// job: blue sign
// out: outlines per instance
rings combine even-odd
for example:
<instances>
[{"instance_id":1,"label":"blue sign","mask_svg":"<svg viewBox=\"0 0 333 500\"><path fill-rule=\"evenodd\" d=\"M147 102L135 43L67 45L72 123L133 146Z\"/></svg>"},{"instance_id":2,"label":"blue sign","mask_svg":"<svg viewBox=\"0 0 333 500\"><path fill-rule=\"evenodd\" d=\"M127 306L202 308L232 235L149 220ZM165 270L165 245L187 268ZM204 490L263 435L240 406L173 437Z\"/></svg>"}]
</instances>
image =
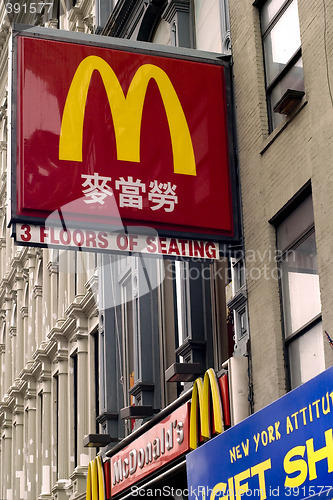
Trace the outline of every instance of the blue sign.
<instances>
[{"instance_id":1,"label":"blue sign","mask_svg":"<svg viewBox=\"0 0 333 500\"><path fill-rule=\"evenodd\" d=\"M261 499L297 499L318 498L333 499L333 366L320 375L292 391L270 405L247 418L242 422L202 445L186 456L189 499L198 500L244 500L248 498Z\"/></svg>"}]
</instances>

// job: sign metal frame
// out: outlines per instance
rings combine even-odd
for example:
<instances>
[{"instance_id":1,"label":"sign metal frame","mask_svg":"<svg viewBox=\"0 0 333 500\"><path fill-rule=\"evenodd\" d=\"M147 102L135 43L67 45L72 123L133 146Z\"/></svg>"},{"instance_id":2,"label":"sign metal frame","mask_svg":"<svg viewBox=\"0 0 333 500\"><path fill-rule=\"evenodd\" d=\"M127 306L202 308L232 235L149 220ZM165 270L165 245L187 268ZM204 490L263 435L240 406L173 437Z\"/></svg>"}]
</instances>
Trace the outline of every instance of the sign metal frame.
<instances>
[{"instance_id":1,"label":"sign metal frame","mask_svg":"<svg viewBox=\"0 0 333 500\"><path fill-rule=\"evenodd\" d=\"M188 49L161 46L149 43L115 39L98 35L90 35L72 32L20 25L14 25L13 29L11 59L12 57L11 140L11 151L9 160L11 168L11 211L9 215L9 219L12 226L12 236L16 237L16 223L38 225L45 225L45 218L22 215L17 213L17 174L16 170L18 137L17 130L17 93L18 89L17 72L17 60L16 56L18 39L23 36L37 39L64 42L102 48L112 49L125 52L204 63L220 66L224 67L226 127L228 154L232 223L233 227L233 235L208 233L192 230L186 231L174 229L153 227L160 237L182 238L217 242L220 246L220 250L224 244L224 250L230 246L239 244L241 240L240 207L240 198L235 147L235 123L233 105L230 57L217 54ZM75 221L75 227L96 229L96 223L89 221ZM145 234L145 227L136 227L138 234ZM55 226L63 225L63 221L55 220L51 223ZM108 226L99 225L98 230L109 230ZM50 246L41 244L36 246Z\"/></svg>"}]
</instances>

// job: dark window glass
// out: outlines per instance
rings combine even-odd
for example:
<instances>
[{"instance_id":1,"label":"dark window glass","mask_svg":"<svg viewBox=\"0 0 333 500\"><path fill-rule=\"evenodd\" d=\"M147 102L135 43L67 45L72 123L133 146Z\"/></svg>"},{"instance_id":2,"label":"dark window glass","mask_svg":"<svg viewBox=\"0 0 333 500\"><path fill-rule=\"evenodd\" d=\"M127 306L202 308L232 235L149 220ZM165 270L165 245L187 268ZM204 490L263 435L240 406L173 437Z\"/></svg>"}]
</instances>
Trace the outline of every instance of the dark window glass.
<instances>
[{"instance_id":1,"label":"dark window glass","mask_svg":"<svg viewBox=\"0 0 333 500\"><path fill-rule=\"evenodd\" d=\"M266 81L266 89L269 123L269 128L271 132L284 118L278 113L274 112L274 107L288 89L302 91L304 91L303 66L301 54L301 44L298 13L297 0L268 0L263 6L261 10L261 23Z\"/></svg>"},{"instance_id":2,"label":"dark window glass","mask_svg":"<svg viewBox=\"0 0 333 500\"><path fill-rule=\"evenodd\" d=\"M325 368L323 338L321 320L321 307L316 244L313 220L312 197L308 196L277 228L277 242L278 248L282 253L280 265L280 279L283 311L284 341L288 358L290 381L291 388L296 387L320 373Z\"/></svg>"}]
</instances>

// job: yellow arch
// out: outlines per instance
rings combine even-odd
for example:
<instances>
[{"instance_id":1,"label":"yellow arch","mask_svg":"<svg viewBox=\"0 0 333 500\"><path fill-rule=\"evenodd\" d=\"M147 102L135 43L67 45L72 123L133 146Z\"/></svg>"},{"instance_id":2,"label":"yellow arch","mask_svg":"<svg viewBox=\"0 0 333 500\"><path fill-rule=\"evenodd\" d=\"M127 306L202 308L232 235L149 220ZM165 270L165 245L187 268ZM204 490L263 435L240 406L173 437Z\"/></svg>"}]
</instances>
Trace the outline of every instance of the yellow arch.
<instances>
[{"instance_id":1,"label":"yellow arch","mask_svg":"<svg viewBox=\"0 0 333 500\"><path fill-rule=\"evenodd\" d=\"M86 500L105 500L105 489L104 472L102 460L100 456L96 456L94 460L90 461L88 468L87 486L86 493Z\"/></svg>"},{"instance_id":2,"label":"yellow arch","mask_svg":"<svg viewBox=\"0 0 333 500\"><path fill-rule=\"evenodd\" d=\"M201 419L202 425L202 434L203 438L207 439L211 437L210 423L209 414L210 414L209 409L210 403L209 399L209 392L211 392L212 399L213 413L213 418L215 430L216 433L222 433L224 429L222 406L220 392L216 375L214 370L211 368L205 372L204 378L203 395L204 407L209 410L204 412L204 418Z\"/></svg>"},{"instance_id":3,"label":"yellow arch","mask_svg":"<svg viewBox=\"0 0 333 500\"><path fill-rule=\"evenodd\" d=\"M105 486L104 471L103 464L102 460L100 456L97 456L95 459L97 467L98 483L98 500L105 500Z\"/></svg>"},{"instance_id":4,"label":"yellow arch","mask_svg":"<svg viewBox=\"0 0 333 500\"><path fill-rule=\"evenodd\" d=\"M169 126L172 145L174 165L174 172L187 175L196 175L196 167L192 142L186 118L176 92L167 74L160 68L151 64L142 65L135 73L125 98L124 93L117 77L113 70L107 62L98 56L87 56L79 65L74 76L67 96L62 119L59 146L59 159L71 161L82 161L82 148L84 115L89 85L93 73L96 69L101 77L106 91L114 124L118 160L140 162L140 136L143 107L148 84L150 80L154 79L158 86L164 105Z\"/></svg>"},{"instance_id":5,"label":"yellow arch","mask_svg":"<svg viewBox=\"0 0 333 500\"><path fill-rule=\"evenodd\" d=\"M198 442L198 430L199 412L200 408L200 421L203 413L203 383L201 378L197 378L194 382L192 393L191 407L190 418L190 448L193 449L197 448Z\"/></svg>"},{"instance_id":6,"label":"yellow arch","mask_svg":"<svg viewBox=\"0 0 333 500\"><path fill-rule=\"evenodd\" d=\"M213 420L216 433L222 433L224 429L222 406L220 393L217 379L214 371L211 367L205 373L203 382L201 378L196 379L193 386L192 393L190 420L190 449L196 449L198 445L198 422L200 417L200 428L201 436L206 440L211 437L210 414L210 393L211 393L213 413Z\"/></svg>"},{"instance_id":7,"label":"yellow arch","mask_svg":"<svg viewBox=\"0 0 333 500\"><path fill-rule=\"evenodd\" d=\"M92 498L92 462L90 462L88 466L87 486L86 489L86 500L91 500Z\"/></svg>"}]
</instances>

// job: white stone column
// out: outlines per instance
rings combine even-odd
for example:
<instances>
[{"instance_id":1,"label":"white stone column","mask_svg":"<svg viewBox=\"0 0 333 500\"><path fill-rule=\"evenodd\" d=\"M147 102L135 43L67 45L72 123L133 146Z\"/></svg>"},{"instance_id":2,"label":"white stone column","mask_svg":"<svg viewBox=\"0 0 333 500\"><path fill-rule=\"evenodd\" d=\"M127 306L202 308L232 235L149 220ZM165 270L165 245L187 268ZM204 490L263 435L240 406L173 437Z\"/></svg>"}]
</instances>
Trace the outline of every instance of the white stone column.
<instances>
[{"instance_id":1,"label":"white stone column","mask_svg":"<svg viewBox=\"0 0 333 500\"><path fill-rule=\"evenodd\" d=\"M42 307L42 286L40 285L35 285L33 291L35 303L36 312L35 313L35 332L36 344L36 348L39 348L43 340L42 337L44 325L43 326Z\"/></svg>"},{"instance_id":2,"label":"white stone column","mask_svg":"<svg viewBox=\"0 0 333 500\"><path fill-rule=\"evenodd\" d=\"M67 277L67 291L66 289L67 295L67 307L74 300L75 296L75 290L76 282L75 284L76 276L76 260L79 256L75 254L79 254L82 252L66 251L67 267L66 271Z\"/></svg>"},{"instance_id":3,"label":"white stone column","mask_svg":"<svg viewBox=\"0 0 333 500\"><path fill-rule=\"evenodd\" d=\"M14 486L13 491L13 499L21 500L25 498L24 462L24 415L23 398L19 395L17 395L13 416L13 430L15 433L15 445L13 439L13 471L16 471L13 475Z\"/></svg>"},{"instance_id":4,"label":"white stone column","mask_svg":"<svg viewBox=\"0 0 333 500\"><path fill-rule=\"evenodd\" d=\"M38 498L45 500L51 500L51 480L52 476L51 465L51 437L52 433L51 424L51 407L52 403L51 396L51 381L50 377L45 376L45 378L42 382L42 426L43 430L42 449L42 456L40 457L41 463L41 472L42 476L40 481L41 487L41 492Z\"/></svg>"},{"instance_id":5,"label":"white stone column","mask_svg":"<svg viewBox=\"0 0 333 500\"><path fill-rule=\"evenodd\" d=\"M59 368L58 375L58 410L59 408L58 417L58 479L63 480L68 478L69 472L69 445L68 447L69 440L68 395L68 359L66 355L62 355L58 357L58 364Z\"/></svg>"},{"instance_id":6,"label":"white stone column","mask_svg":"<svg viewBox=\"0 0 333 500\"><path fill-rule=\"evenodd\" d=\"M49 262L47 265L48 270L50 279L49 283L50 295L50 329L55 325L58 315L58 263Z\"/></svg>"},{"instance_id":7,"label":"white stone column","mask_svg":"<svg viewBox=\"0 0 333 500\"><path fill-rule=\"evenodd\" d=\"M44 332L43 333L43 340L46 339L51 327L50 317L51 313L51 274L49 268L49 260L48 262L49 254L49 250L44 248L43 253L43 267L42 300L42 319Z\"/></svg>"},{"instance_id":8,"label":"white stone column","mask_svg":"<svg viewBox=\"0 0 333 500\"><path fill-rule=\"evenodd\" d=\"M70 451L69 440L69 410L68 406L69 402L68 377L68 364L67 349L65 341L61 338L61 334L59 334L58 347L58 358L57 356L58 368L58 426L57 459L56 465L57 469L57 480L52 490L53 495L52 499L59 500L68 500L70 483L69 476L69 455Z\"/></svg>"},{"instance_id":9,"label":"white stone column","mask_svg":"<svg viewBox=\"0 0 333 500\"><path fill-rule=\"evenodd\" d=\"M89 369L88 364L88 319L80 304L72 303L67 312L70 318L74 318L76 320L76 324L74 340L76 340L77 350L77 413L78 417L77 426L77 462L78 466L87 466L89 462L89 455L87 450L83 445L83 437L89 433L89 418L88 395L88 386L89 388L88 373Z\"/></svg>"},{"instance_id":10,"label":"white stone column","mask_svg":"<svg viewBox=\"0 0 333 500\"><path fill-rule=\"evenodd\" d=\"M37 498L36 485L37 463L36 425L36 393L35 382L33 378L29 376L27 392L25 398L26 420L26 444L25 465L26 475L25 484L27 495L27 500L34 500Z\"/></svg>"},{"instance_id":11,"label":"white stone column","mask_svg":"<svg viewBox=\"0 0 333 500\"><path fill-rule=\"evenodd\" d=\"M78 391L77 389L78 397L78 421L77 425L78 435L78 442L77 446L78 450L78 464L81 466L87 466L89 462L88 450L83 445L83 437L89 433L88 425L89 421L88 394L88 388L89 384L88 377L88 342L87 333L81 331L78 335L78 339L77 343L78 345L77 357L78 371Z\"/></svg>"},{"instance_id":12,"label":"white stone column","mask_svg":"<svg viewBox=\"0 0 333 500\"><path fill-rule=\"evenodd\" d=\"M68 300L67 277L67 267L68 261L66 253L67 252L61 251L59 253L59 262L58 291L58 310L57 315L58 319L64 319L65 315L65 311L68 306Z\"/></svg>"},{"instance_id":13,"label":"white stone column","mask_svg":"<svg viewBox=\"0 0 333 500\"><path fill-rule=\"evenodd\" d=\"M16 356L17 334L17 330L16 325L14 321L15 320L14 315L14 308L18 306L16 301L17 295L16 290L12 290L11 292L12 302L11 300L12 307L9 313L10 318L9 321L10 325L9 327L9 331L11 342L11 383L13 384L15 380L16 376L17 360ZM16 318L17 316L17 309L16 310Z\"/></svg>"},{"instance_id":14,"label":"white stone column","mask_svg":"<svg viewBox=\"0 0 333 500\"><path fill-rule=\"evenodd\" d=\"M77 440L76 460L77 464L73 472L70 477L74 486L74 494L77 495L84 493L86 486L86 475L90 457L88 449L83 447L83 437L89 433L89 400L88 395L89 387L88 372L89 374L88 359L88 320L80 304L72 303L67 312L69 316L76 319L76 324L74 340L76 341L77 349L76 353L77 359L77 420L76 424Z\"/></svg>"},{"instance_id":15,"label":"white stone column","mask_svg":"<svg viewBox=\"0 0 333 500\"><path fill-rule=\"evenodd\" d=\"M35 272L36 258L34 250L29 249L28 256L28 265L29 273L28 277L29 287L29 295L28 318L28 361L30 361L36 349L36 340L35 323L36 301L33 293L35 281Z\"/></svg>"},{"instance_id":16,"label":"white stone column","mask_svg":"<svg viewBox=\"0 0 333 500\"><path fill-rule=\"evenodd\" d=\"M77 252L77 265L76 284L77 288L76 292L76 296L84 296L87 291L85 284L87 282L89 275L89 267L90 263L89 258L90 253L86 252Z\"/></svg>"},{"instance_id":17,"label":"white stone column","mask_svg":"<svg viewBox=\"0 0 333 500\"><path fill-rule=\"evenodd\" d=\"M1 369L0 386L0 401L2 401L5 392L4 383L4 377L3 375L5 367L5 344L0 344L0 365Z\"/></svg>"},{"instance_id":18,"label":"white stone column","mask_svg":"<svg viewBox=\"0 0 333 500\"><path fill-rule=\"evenodd\" d=\"M3 444L2 457L6 457L5 458L2 469L3 493L3 499L12 498L12 490L11 481L12 471L11 467L12 445L12 416L9 408L6 408L4 412L3 437Z\"/></svg>"},{"instance_id":19,"label":"white stone column","mask_svg":"<svg viewBox=\"0 0 333 500\"><path fill-rule=\"evenodd\" d=\"M1 276L4 276L6 268L6 239L3 235L1 238L0 236L0 270ZM4 215L2 214L1 214L2 216Z\"/></svg>"},{"instance_id":20,"label":"white stone column","mask_svg":"<svg viewBox=\"0 0 333 500\"><path fill-rule=\"evenodd\" d=\"M23 334L23 346L24 344L23 353L23 363L25 367L25 365L29 358L28 355L28 306L23 303L22 307L20 309L20 314L22 318Z\"/></svg>"},{"instance_id":21,"label":"white stone column","mask_svg":"<svg viewBox=\"0 0 333 500\"><path fill-rule=\"evenodd\" d=\"M4 306L5 312L6 331L5 346L5 356L4 379L4 394L7 393L12 383L12 345L10 327L10 322L12 299L11 295L8 293L6 293L4 301L5 302Z\"/></svg>"},{"instance_id":22,"label":"white stone column","mask_svg":"<svg viewBox=\"0 0 333 500\"><path fill-rule=\"evenodd\" d=\"M10 271L10 264L12 256L12 239L10 236L9 230L8 232L7 230L5 235L6 241L5 255L6 255L4 266L4 272L6 273Z\"/></svg>"},{"instance_id":23,"label":"white stone column","mask_svg":"<svg viewBox=\"0 0 333 500\"><path fill-rule=\"evenodd\" d=\"M17 318L16 333L16 350L15 348L16 365L15 380L19 381L19 374L24 367L24 320L22 312L23 300L24 280L22 272L18 270L15 278L16 282L17 296L17 310L16 314Z\"/></svg>"}]
</instances>

